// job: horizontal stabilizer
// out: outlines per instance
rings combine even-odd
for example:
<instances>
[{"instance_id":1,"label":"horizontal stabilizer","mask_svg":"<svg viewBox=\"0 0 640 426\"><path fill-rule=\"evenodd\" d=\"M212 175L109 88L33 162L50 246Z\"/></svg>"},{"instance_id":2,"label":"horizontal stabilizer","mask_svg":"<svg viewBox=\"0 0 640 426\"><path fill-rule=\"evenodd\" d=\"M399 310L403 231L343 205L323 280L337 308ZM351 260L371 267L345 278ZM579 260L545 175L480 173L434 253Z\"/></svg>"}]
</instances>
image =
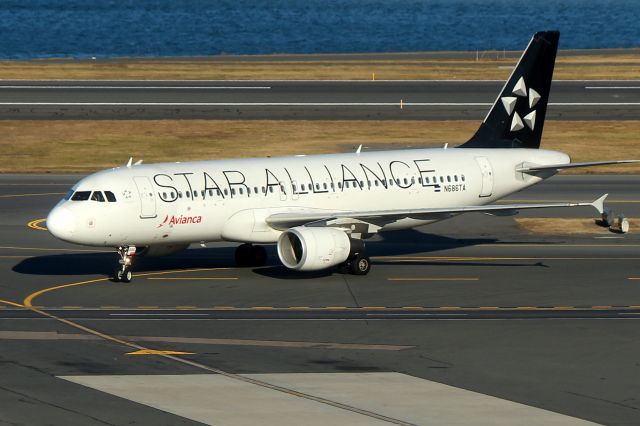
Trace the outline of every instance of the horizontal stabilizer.
<instances>
[{"instance_id":1,"label":"horizontal stabilizer","mask_svg":"<svg viewBox=\"0 0 640 426\"><path fill-rule=\"evenodd\" d=\"M533 165L516 168L516 171L525 173L549 170L559 170L564 169L586 167L606 165L619 164L636 163L640 162L640 160L611 160L609 161L583 162L561 164L545 165Z\"/></svg>"}]
</instances>

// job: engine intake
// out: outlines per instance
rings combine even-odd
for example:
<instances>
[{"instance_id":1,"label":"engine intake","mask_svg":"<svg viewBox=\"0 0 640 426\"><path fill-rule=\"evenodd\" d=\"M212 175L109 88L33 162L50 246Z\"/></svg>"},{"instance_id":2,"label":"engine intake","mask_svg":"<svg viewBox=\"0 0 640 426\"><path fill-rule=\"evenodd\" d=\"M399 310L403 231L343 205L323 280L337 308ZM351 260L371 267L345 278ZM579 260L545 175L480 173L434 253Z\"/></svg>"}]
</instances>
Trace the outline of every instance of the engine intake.
<instances>
[{"instance_id":1,"label":"engine intake","mask_svg":"<svg viewBox=\"0 0 640 426\"><path fill-rule=\"evenodd\" d=\"M278 255L282 263L288 268L303 271L312 271L324 269L340 264L350 258L355 251L362 250L364 244L359 240L352 240L343 230L327 227L294 227L282 233L277 244Z\"/></svg>"}]
</instances>

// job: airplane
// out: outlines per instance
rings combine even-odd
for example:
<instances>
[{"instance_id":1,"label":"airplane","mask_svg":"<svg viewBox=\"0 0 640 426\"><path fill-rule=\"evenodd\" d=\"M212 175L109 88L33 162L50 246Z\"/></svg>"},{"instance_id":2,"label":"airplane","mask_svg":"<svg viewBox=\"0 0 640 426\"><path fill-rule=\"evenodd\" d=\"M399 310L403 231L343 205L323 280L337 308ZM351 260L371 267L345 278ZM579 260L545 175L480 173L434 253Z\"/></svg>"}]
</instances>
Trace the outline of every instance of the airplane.
<instances>
[{"instance_id":1,"label":"airplane","mask_svg":"<svg viewBox=\"0 0 640 426\"><path fill-rule=\"evenodd\" d=\"M493 204L498 200L545 180L563 169L634 162L639 160L622 160L573 163L566 153L539 149L559 39L559 31L544 31L534 35L476 133L465 144L452 148L406 149L335 154L148 164L135 163L98 172L81 179L51 211L46 220L48 231L60 240L83 245L116 248L120 261L114 273L114 281L131 282L134 257L167 255L187 248L190 244L221 241L241 243L234 253L238 266L263 266L268 258L263 244L277 244L278 259L288 268L301 271L321 270L338 266L350 274L363 275L371 271L364 241L377 233L422 226L468 212L482 212L495 215L511 215L525 209L592 206L602 215L606 194L591 202L563 202L536 204Z\"/></svg>"}]
</instances>

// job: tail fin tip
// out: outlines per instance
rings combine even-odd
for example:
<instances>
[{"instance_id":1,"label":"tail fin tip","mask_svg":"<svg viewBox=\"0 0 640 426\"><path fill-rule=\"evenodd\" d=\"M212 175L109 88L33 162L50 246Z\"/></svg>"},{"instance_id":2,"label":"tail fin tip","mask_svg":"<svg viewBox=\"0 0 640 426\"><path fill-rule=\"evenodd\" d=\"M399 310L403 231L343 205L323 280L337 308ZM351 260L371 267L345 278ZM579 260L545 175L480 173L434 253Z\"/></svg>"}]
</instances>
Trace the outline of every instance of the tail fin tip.
<instances>
[{"instance_id":1,"label":"tail fin tip","mask_svg":"<svg viewBox=\"0 0 640 426\"><path fill-rule=\"evenodd\" d=\"M460 147L465 148L539 148L546 112L559 38L559 31L544 31L535 33L486 117L473 137Z\"/></svg>"}]
</instances>

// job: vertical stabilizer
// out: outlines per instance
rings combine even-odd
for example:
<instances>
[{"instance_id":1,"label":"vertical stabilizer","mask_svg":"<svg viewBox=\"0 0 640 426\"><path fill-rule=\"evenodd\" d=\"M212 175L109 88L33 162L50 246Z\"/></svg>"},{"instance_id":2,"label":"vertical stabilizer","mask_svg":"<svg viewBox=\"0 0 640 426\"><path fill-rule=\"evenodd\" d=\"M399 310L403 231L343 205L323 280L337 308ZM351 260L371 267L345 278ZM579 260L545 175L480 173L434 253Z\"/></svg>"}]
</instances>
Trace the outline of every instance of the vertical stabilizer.
<instances>
[{"instance_id":1,"label":"vertical stabilizer","mask_svg":"<svg viewBox=\"0 0 640 426\"><path fill-rule=\"evenodd\" d=\"M559 31L536 32L488 114L473 137L460 147L465 148L539 148L547 106L548 99L558 45Z\"/></svg>"}]
</instances>

